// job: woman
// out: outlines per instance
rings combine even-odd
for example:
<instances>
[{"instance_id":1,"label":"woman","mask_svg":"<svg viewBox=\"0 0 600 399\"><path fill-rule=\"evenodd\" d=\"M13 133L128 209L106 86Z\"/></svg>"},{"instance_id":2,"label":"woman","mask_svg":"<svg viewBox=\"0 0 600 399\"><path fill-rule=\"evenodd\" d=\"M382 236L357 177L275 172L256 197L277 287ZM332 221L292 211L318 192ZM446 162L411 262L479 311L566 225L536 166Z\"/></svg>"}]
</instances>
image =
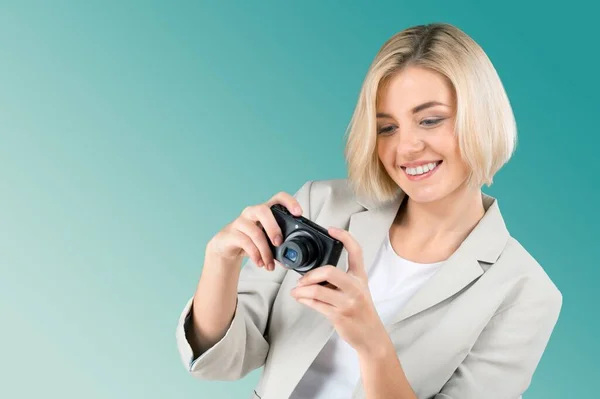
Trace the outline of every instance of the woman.
<instances>
[{"instance_id":1,"label":"woman","mask_svg":"<svg viewBox=\"0 0 600 399\"><path fill-rule=\"evenodd\" d=\"M207 244L204 267L196 292L184 308L177 330L178 349L191 374L200 379L234 380L263 365L265 369L252 397L265 399L286 398L519 398L528 386L557 321L563 297L537 262L509 233L503 221L497 201L480 190L511 157L516 141L516 129L511 107L497 73L482 49L462 31L446 23L411 27L393 36L383 45L368 71L348 132L347 153L349 179L306 182L293 197L281 192L265 203L248 207ZM282 234L268 207L276 203L327 228L331 236L343 242L345 250L338 265L317 268L303 275L274 263L267 240L280 246ZM243 256L250 257L240 271Z\"/></svg>"}]
</instances>

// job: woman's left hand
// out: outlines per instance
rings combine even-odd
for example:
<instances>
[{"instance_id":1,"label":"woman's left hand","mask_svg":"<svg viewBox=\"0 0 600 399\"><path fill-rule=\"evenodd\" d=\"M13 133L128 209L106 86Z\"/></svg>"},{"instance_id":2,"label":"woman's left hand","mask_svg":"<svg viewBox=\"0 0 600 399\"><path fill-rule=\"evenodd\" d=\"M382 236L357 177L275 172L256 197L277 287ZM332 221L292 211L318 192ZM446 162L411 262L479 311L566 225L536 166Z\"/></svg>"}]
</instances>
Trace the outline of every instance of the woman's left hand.
<instances>
[{"instance_id":1,"label":"woman's left hand","mask_svg":"<svg viewBox=\"0 0 600 399\"><path fill-rule=\"evenodd\" d=\"M383 339L388 338L387 332L376 310L369 290L367 274L364 267L362 249L356 240L347 231L331 227L328 232L334 238L342 242L348 253L348 269L346 273L337 267L330 265L319 267L305 274L298 282L298 286L291 291L292 296L299 302L308 306L323 314L331 321L339 336L359 352L367 353L381 346ZM330 285L323 286L317 283L327 281Z\"/></svg>"}]
</instances>

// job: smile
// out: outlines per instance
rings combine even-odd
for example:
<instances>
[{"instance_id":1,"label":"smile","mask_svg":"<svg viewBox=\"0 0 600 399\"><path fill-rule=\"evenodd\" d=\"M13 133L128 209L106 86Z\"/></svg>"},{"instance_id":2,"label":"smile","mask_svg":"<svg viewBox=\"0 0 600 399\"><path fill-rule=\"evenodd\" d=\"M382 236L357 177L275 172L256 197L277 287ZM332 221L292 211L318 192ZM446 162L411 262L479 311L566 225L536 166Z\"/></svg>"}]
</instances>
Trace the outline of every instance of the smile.
<instances>
[{"instance_id":1,"label":"smile","mask_svg":"<svg viewBox=\"0 0 600 399\"><path fill-rule=\"evenodd\" d=\"M408 179L412 181L421 180L425 179L431 176L438 168L442 161L433 162L417 166L418 167L401 167Z\"/></svg>"}]
</instances>

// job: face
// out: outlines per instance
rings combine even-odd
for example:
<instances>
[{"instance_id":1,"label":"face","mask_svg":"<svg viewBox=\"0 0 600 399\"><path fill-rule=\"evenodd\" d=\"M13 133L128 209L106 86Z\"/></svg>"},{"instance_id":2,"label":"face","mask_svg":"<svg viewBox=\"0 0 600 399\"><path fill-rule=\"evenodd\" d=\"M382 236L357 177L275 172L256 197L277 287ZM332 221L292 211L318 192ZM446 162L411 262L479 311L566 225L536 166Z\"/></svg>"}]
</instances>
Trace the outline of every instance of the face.
<instances>
[{"instance_id":1,"label":"face","mask_svg":"<svg viewBox=\"0 0 600 399\"><path fill-rule=\"evenodd\" d=\"M414 67L408 67L392 77L380 90L377 108L377 149L379 158L389 175L409 197L413 201L423 203L441 200L463 187L470 169L461 158L457 139L454 134L454 128L456 107L453 87L444 76L433 71Z\"/></svg>"}]
</instances>

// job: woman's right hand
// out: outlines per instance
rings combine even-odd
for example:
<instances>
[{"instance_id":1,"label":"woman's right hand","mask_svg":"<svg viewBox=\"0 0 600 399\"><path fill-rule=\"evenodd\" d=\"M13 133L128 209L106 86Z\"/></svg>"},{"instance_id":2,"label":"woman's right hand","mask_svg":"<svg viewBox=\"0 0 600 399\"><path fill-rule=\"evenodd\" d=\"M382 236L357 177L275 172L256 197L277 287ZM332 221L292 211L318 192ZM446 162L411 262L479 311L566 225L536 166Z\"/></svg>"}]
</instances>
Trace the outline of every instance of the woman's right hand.
<instances>
[{"instance_id":1,"label":"woman's right hand","mask_svg":"<svg viewBox=\"0 0 600 399\"><path fill-rule=\"evenodd\" d=\"M212 238L207 245L206 252L212 256L216 256L227 262L237 262L246 255L257 265L270 271L274 270L275 263L267 238L276 246L282 245L282 232L270 208L274 204L284 205L294 216L301 216L303 211L297 200L291 194L280 192L264 203L246 207L236 219L227 225ZM268 238L264 233L261 226L265 228Z\"/></svg>"}]
</instances>

